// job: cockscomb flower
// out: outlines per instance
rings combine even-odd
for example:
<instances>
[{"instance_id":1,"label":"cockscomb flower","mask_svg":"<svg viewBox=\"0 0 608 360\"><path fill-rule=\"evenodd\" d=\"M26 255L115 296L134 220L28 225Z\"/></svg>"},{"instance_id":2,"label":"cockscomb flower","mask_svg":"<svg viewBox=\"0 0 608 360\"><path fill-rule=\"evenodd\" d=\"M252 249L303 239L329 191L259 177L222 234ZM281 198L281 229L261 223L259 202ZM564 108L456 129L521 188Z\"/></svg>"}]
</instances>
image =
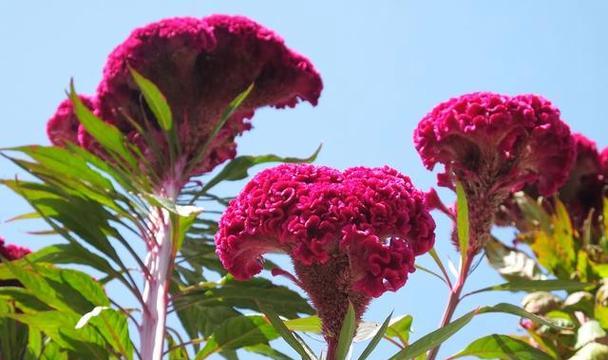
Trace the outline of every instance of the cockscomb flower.
<instances>
[{"instance_id":1,"label":"cockscomb flower","mask_svg":"<svg viewBox=\"0 0 608 360\"><path fill-rule=\"evenodd\" d=\"M184 178L204 173L236 155L236 137L251 128L250 120L258 108L268 106L279 108L294 107L301 99L316 105L322 89L321 78L309 60L286 47L282 38L246 17L215 15L201 19L187 17L165 19L134 30L129 37L110 54L103 73L103 78L97 90L94 107L98 116L119 128L133 143L141 146L158 175L181 173L185 169L167 169L151 149L146 148L145 142L133 125L132 120L148 132L147 136L157 140L161 148L166 147L165 140L130 73L130 67L156 84L167 99L172 111L181 149L180 167L191 169L189 174L182 174ZM49 123L48 136L55 145L63 145L63 141L77 139L80 145L90 149L94 142L81 125L75 133L77 126L70 103L63 103ZM230 102L251 85L255 85L251 93L212 140L210 136ZM202 157L200 153L209 140L209 145ZM92 101L85 104L93 108Z\"/></svg>"},{"instance_id":2,"label":"cockscomb flower","mask_svg":"<svg viewBox=\"0 0 608 360\"><path fill-rule=\"evenodd\" d=\"M271 106L279 108L295 106L301 99L316 105L322 88L320 76L306 58L288 49L280 37L262 26L244 17L216 15L202 19L190 18L178 18L166 19L135 30L128 38L111 53L105 67L103 80L98 88L99 115L128 134L136 133L128 117L145 127L147 119L153 118L147 108L142 107L141 94L131 75L129 66L156 84L166 97L173 113L180 143L186 162L198 156L228 105L234 98L254 83L254 88L245 101L231 117L213 140L204 157L194 167L192 176L209 171L222 162L235 156L236 150L235 137L252 127L249 121L258 107Z\"/></svg>"},{"instance_id":3,"label":"cockscomb flower","mask_svg":"<svg viewBox=\"0 0 608 360\"><path fill-rule=\"evenodd\" d=\"M558 198L566 207L573 223L576 228L580 229L593 209L595 215L601 214L604 189L607 184L607 175L602 163L602 159L595 142L580 134L573 134L572 138L575 144L576 154L574 165L569 173L567 181L558 190ZM512 199L508 199L503 205L497 216L501 221L497 221L498 225L522 224L521 213ZM535 199L539 198L539 191L534 185L528 185L523 190L525 194ZM554 205L553 198L548 198L544 203L549 211ZM598 216L594 216L594 223L597 223Z\"/></svg>"},{"instance_id":4,"label":"cockscomb flower","mask_svg":"<svg viewBox=\"0 0 608 360\"><path fill-rule=\"evenodd\" d=\"M409 273L414 271L414 258L430 250L433 246L435 224L425 207L423 194L414 188L409 178L388 167L380 168L355 167L342 172L326 167L288 164L265 170L251 180L237 198L230 203L219 224L219 230L215 238L217 253L224 267L239 280L249 279L263 269L263 254L271 252L287 253L292 259L298 282L309 295L323 322L324 335L330 346L329 353L331 358L349 301L353 304L359 320L370 300L388 291L394 291L405 285Z\"/></svg>"},{"instance_id":5,"label":"cockscomb flower","mask_svg":"<svg viewBox=\"0 0 608 360\"><path fill-rule=\"evenodd\" d=\"M567 179L573 164L575 155L574 143L568 126L561 120L559 110L542 97L534 95L509 96L486 92L478 92L457 97L440 104L422 119L414 133L415 145L426 167L431 170L439 162L446 168L438 177L439 185L454 188L456 180L461 182L469 201L469 211L471 234L471 251L478 251L488 238L494 212L510 193L520 190L527 184L534 185L542 195L549 195L555 192Z\"/></svg>"}]
</instances>

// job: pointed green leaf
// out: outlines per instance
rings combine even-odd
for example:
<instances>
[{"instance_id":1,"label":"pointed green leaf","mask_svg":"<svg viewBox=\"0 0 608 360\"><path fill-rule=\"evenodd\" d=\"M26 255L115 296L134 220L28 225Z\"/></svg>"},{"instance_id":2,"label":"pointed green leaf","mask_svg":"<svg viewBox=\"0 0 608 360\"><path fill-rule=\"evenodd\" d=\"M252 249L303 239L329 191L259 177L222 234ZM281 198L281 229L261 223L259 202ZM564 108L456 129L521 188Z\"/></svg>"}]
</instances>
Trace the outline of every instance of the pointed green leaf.
<instances>
[{"instance_id":1,"label":"pointed green leaf","mask_svg":"<svg viewBox=\"0 0 608 360\"><path fill-rule=\"evenodd\" d=\"M391 312L377 332L363 352L359 357L358 360L364 360L368 358L371 354L385 334L389 325L390 321L392 317L392 312Z\"/></svg>"},{"instance_id":2,"label":"pointed green leaf","mask_svg":"<svg viewBox=\"0 0 608 360\"><path fill-rule=\"evenodd\" d=\"M287 327L279 317L274 311L273 309L267 306L260 304L262 310L274 328L283 338L287 343L290 346L305 360L309 360L311 359L307 351L302 344L298 341L294 335Z\"/></svg>"},{"instance_id":3,"label":"pointed green leaf","mask_svg":"<svg viewBox=\"0 0 608 360\"><path fill-rule=\"evenodd\" d=\"M72 82L70 85L70 98L73 104L75 114L88 133L108 152L118 155L118 159L127 162L133 170L137 168L137 162L130 150L126 145L128 142L119 130L115 127L105 122L94 115L82 102L76 92Z\"/></svg>"},{"instance_id":4,"label":"pointed green leaf","mask_svg":"<svg viewBox=\"0 0 608 360\"><path fill-rule=\"evenodd\" d=\"M411 315L405 315L393 320L392 320L386 332L386 336L392 339L399 339L404 346L408 344L412 326L413 318Z\"/></svg>"},{"instance_id":5,"label":"pointed green leaf","mask_svg":"<svg viewBox=\"0 0 608 360\"><path fill-rule=\"evenodd\" d=\"M156 118L161 128L165 131L170 131L173 126L173 120L171 110L165 97L157 86L152 82L143 76L133 68L129 68L130 71L133 78L143 95L150 109Z\"/></svg>"},{"instance_id":6,"label":"pointed green leaf","mask_svg":"<svg viewBox=\"0 0 608 360\"><path fill-rule=\"evenodd\" d=\"M528 292L545 291L555 291L559 290L574 291L586 290L594 287L595 285L588 283L583 283L573 280L559 280L516 280L509 282L480 289L469 293L468 295L491 291L509 291L513 292L522 291Z\"/></svg>"},{"instance_id":7,"label":"pointed green leaf","mask_svg":"<svg viewBox=\"0 0 608 360\"><path fill-rule=\"evenodd\" d=\"M282 157L272 154L253 156L239 156L229 162L217 175L207 182L201 191L203 194L222 181L234 181L243 179L249 176L248 170L253 167L265 163L277 162L282 163L310 163L315 161L323 145L320 145L313 153L313 154L306 158L286 157Z\"/></svg>"},{"instance_id":8,"label":"pointed green leaf","mask_svg":"<svg viewBox=\"0 0 608 360\"><path fill-rule=\"evenodd\" d=\"M349 301L349 306L344 318L341 329L338 343L336 353L336 360L345 360L349 354L352 343L353 338L355 334L356 328L356 322L355 313L353 305Z\"/></svg>"},{"instance_id":9,"label":"pointed green leaf","mask_svg":"<svg viewBox=\"0 0 608 360\"><path fill-rule=\"evenodd\" d=\"M470 344L463 350L457 354L450 357L452 359L461 358L467 356L473 356L482 359L528 360L552 360L553 358L547 354L533 347L529 344L521 340L505 335L492 334L476 340Z\"/></svg>"},{"instance_id":10,"label":"pointed green leaf","mask_svg":"<svg viewBox=\"0 0 608 360\"><path fill-rule=\"evenodd\" d=\"M408 360L414 358L427 352L427 351L436 347L444 342L470 322L478 312L478 310L474 310L462 316L443 327L424 336L390 358L390 360Z\"/></svg>"},{"instance_id":11,"label":"pointed green leaf","mask_svg":"<svg viewBox=\"0 0 608 360\"><path fill-rule=\"evenodd\" d=\"M467 254L469 243L469 212L468 203L464 189L461 183L457 181L456 183L457 205L457 229L459 244L459 250L463 259Z\"/></svg>"}]
</instances>

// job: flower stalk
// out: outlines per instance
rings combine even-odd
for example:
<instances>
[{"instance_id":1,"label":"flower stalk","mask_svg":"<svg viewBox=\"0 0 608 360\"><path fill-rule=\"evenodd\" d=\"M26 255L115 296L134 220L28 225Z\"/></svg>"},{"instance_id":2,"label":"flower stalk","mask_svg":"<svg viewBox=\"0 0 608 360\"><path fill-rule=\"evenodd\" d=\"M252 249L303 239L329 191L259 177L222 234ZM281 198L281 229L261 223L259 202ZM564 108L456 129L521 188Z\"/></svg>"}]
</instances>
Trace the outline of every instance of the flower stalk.
<instances>
[{"instance_id":1,"label":"flower stalk","mask_svg":"<svg viewBox=\"0 0 608 360\"><path fill-rule=\"evenodd\" d=\"M153 210L153 214L150 218L153 236L147 240L148 252L145 263L147 274L144 279L144 290L143 295L144 307L142 313L142 320L140 328L140 351L142 359L161 360L163 352L169 288L170 282L170 274L172 270L175 258L173 247L173 227L169 211L160 207ZM175 186L167 186L165 193L171 202L175 202L177 191Z\"/></svg>"},{"instance_id":2,"label":"flower stalk","mask_svg":"<svg viewBox=\"0 0 608 360\"><path fill-rule=\"evenodd\" d=\"M442 328L449 324L453 316L455 311L461 300L461 294L469 274L474 256L474 255L469 252L464 258L461 266L458 279L450 289L450 293L439 328ZM440 348L440 344L438 346L430 350L428 354L428 360L433 360L436 358Z\"/></svg>"}]
</instances>

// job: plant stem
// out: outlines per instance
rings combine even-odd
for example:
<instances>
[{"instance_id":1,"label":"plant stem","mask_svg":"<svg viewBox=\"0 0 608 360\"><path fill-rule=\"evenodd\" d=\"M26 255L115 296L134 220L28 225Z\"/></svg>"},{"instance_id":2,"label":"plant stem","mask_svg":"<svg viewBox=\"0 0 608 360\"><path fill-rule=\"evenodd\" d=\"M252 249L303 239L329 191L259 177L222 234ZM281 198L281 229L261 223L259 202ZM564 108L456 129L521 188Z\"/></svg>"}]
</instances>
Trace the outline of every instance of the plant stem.
<instances>
[{"instance_id":1,"label":"plant stem","mask_svg":"<svg viewBox=\"0 0 608 360\"><path fill-rule=\"evenodd\" d=\"M145 306L142 313L142 320L140 328L140 351L143 360L162 360L164 343L170 276L174 262L173 243L172 235L173 231L169 211L163 208L156 208L150 218L154 234L151 239L147 239L148 247L148 252L145 263L149 275L144 277L144 287L143 298ZM176 199L176 191L172 186L165 187L164 195L172 201Z\"/></svg>"},{"instance_id":2,"label":"plant stem","mask_svg":"<svg viewBox=\"0 0 608 360\"><path fill-rule=\"evenodd\" d=\"M450 291L450 295L439 327L442 328L448 324L449 324L461 299L460 297L468 276L468 274L475 254L468 253L465 257L461 267L458 279ZM434 360L437 356L441 345L439 345L429 351L427 359L430 360Z\"/></svg>"},{"instance_id":3,"label":"plant stem","mask_svg":"<svg viewBox=\"0 0 608 360\"><path fill-rule=\"evenodd\" d=\"M336 359L336 355L338 342L339 341L338 337L335 337L330 340L329 339L327 340L328 346L326 360L334 360Z\"/></svg>"}]
</instances>

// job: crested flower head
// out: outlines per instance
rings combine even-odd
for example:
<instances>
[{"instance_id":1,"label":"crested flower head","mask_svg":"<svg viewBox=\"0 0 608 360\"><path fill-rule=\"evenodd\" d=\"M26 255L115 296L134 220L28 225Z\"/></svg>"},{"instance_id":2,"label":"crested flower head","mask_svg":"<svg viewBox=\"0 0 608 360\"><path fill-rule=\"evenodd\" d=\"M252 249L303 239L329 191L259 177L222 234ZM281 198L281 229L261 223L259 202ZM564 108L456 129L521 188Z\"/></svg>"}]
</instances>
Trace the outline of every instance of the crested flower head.
<instances>
[{"instance_id":1,"label":"crested flower head","mask_svg":"<svg viewBox=\"0 0 608 360\"><path fill-rule=\"evenodd\" d=\"M308 59L289 49L278 35L247 18L236 16L215 15L201 19L187 17L165 19L137 29L110 54L94 99L82 97L83 103L104 120L114 125L134 144L141 147L157 175L179 172L184 169L166 169L164 159L157 159L159 152L148 148L145 142L152 138L160 149L165 150L166 140L132 77L130 69L134 69L159 87L171 109L181 151L178 163L190 172L181 175L184 179L210 171L216 166L236 155L235 137L252 128L250 122L256 109L267 106L279 108L293 107L302 100L316 105L322 89L321 78ZM78 122L69 101L64 101L47 124L47 133L52 143L61 146L71 141L99 154L98 145ZM229 104L253 84L253 89L245 100L211 139L211 137ZM137 128L147 131L145 139Z\"/></svg>"},{"instance_id":2,"label":"crested flower head","mask_svg":"<svg viewBox=\"0 0 608 360\"><path fill-rule=\"evenodd\" d=\"M500 204L512 192L520 190L527 184L535 186L542 195L551 195L567 180L574 161L575 149L569 128L561 119L559 110L544 98L534 95L508 96L485 92L464 95L441 103L422 119L414 134L415 145L426 167L432 170L437 163L444 164L444 172L439 175L439 185L454 188L456 180L461 182L469 200L470 208L470 219L473 236L473 250L478 250L486 240L492 221L492 215Z\"/></svg>"},{"instance_id":3,"label":"crested flower head","mask_svg":"<svg viewBox=\"0 0 608 360\"><path fill-rule=\"evenodd\" d=\"M220 163L235 156L236 150L235 137L252 127L249 121L258 107L271 106L279 108L295 106L301 99L316 105L322 88L320 76L306 58L288 49L280 37L262 26L244 17L216 15L202 19L190 18L173 18L160 21L135 30L128 38L111 53L105 67L103 80L98 88L99 114L104 120L109 121L128 134L136 133L129 117L145 128L150 127L151 112L142 105L141 94L128 69L133 68L157 85L166 98L172 110L180 144L187 162L197 157L204 144L210 141L210 145L200 162L194 165L193 175L207 172ZM214 139L210 140L210 136L230 102L251 85L255 86L245 101L228 120Z\"/></svg>"},{"instance_id":4,"label":"crested flower head","mask_svg":"<svg viewBox=\"0 0 608 360\"><path fill-rule=\"evenodd\" d=\"M371 169L362 167L351 168L343 172L326 167L292 164L279 166L259 173L229 205L221 220L216 239L217 253L225 268L238 279L247 279L262 271L264 254L271 252L287 253L292 259L301 286L308 292L324 323L325 336L331 340L338 332L349 301L354 304L358 318L371 299L389 291L395 291L404 285L410 273L414 271L414 257L430 250L434 242L434 223L424 205L424 195L413 187L409 178L388 167Z\"/></svg>"},{"instance_id":5,"label":"crested flower head","mask_svg":"<svg viewBox=\"0 0 608 360\"><path fill-rule=\"evenodd\" d=\"M608 179L601 154L597 150L596 143L581 134L573 134L572 138L575 145L576 155L574 163L567 180L558 190L558 198L566 207L575 227L580 229L592 210L596 216L592 217L596 223L601 212L604 190ZM509 225L514 224L522 230L526 228L526 222L521 217L523 216L516 203L510 197L503 205L497 216L497 225ZM534 199L538 199L540 195L538 189L534 186L529 185L524 188L524 193ZM552 198L547 198L544 203L549 211L555 205Z\"/></svg>"},{"instance_id":6,"label":"crested flower head","mask_svg":"<svg viewBox=\"0 0 608 360\"><path fill-rule=\"evenodd\" d=\"M601 158L596 146L595 142L587 138L581 134L574 134L573 137L576 148L576 159L567 181L559 190L559 198L567 207L571 216L575 226L581 226L591 210L593 209L597 215L602 208L603 193L606 180L602 167Z\"/></svg>"}]
</instances>

